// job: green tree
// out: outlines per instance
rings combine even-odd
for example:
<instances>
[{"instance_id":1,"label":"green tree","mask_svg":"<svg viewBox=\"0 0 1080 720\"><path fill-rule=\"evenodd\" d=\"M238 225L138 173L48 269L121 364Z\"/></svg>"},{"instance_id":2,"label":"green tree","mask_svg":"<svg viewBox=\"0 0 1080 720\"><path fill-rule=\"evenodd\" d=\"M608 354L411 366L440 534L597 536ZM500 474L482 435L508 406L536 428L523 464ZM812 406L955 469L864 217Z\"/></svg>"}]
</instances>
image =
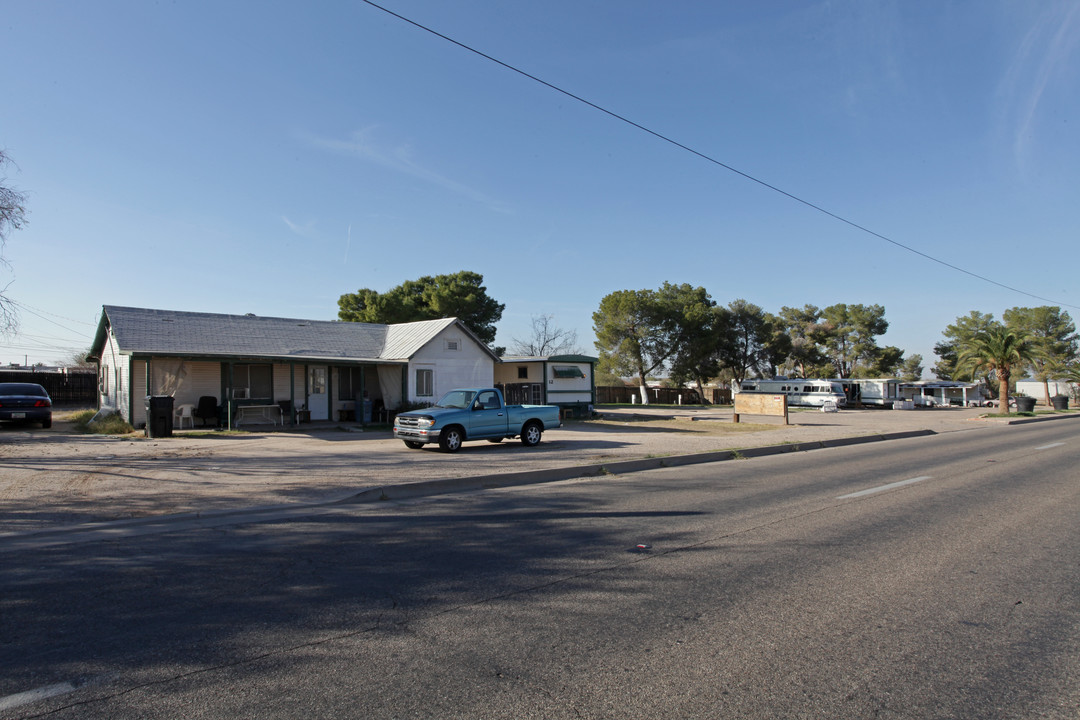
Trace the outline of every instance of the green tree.
<instances>
[{"instance_id":1,"label":"green tree","mask_svg":"<svg viewBox=\"0 0 1080 720\"><path fill-rule=\"evenodd\" d=\"M20 229L26 223L26 195L8 185L6 177L0 175L0 273L4 274L12 268L4 255L4 251L8 235L11 231ZM14 302L5 294L9 283L0 276L0 335L13 334L18 328L18 315ZM0 170L11 161L4 151L0 148Z\"/></svg>"},{"instance_id":2,"label":"green tree","mask_svg":"<svg viewBox=\"0 0 1080 720\"><path fill-rule=\"evenodd\" d=\"M880 359L881 351L876 342L876 336L884 334L888 328L884 307L880 305L845 304L841 303L827 307L822 310L822 318L828 328L826 343L826 349L838 378L847 378L855 376L861 365L872 365Z\"/></svg>"},{"instance_id":3,"label":"green tree","mask_svg":"<svg viewBox=\"0 0 1080 720\"><path fill-rule=\"evenodd\" d=\"M414 281L407 281L382 294L367 288L339 297L339 319L346 321L391 324L454 317L460 320L476 334L478 338L489 345L494 342L496 331L495 325L501 318L505 306L487 295L482 275L471 271L461 271L454 274L422 277Z\"/></svg>"},{"instance_id":4,"label":"green tree","mask_svg":"<svg viewBox=\"0 0 1080 720\"><path fill-rule=\"evenodd\" d=\"M729 329L728 314L725 309L716 305L704 288L684 284L676 286L665 283L658 294L661 304L665 306L664 315L672 325L672 336L675 342L675 349L669 362L670 378L677 388L690 381L696 384L700 398L705 401L704 382L720 373L719 360L722 350L729 341Z\"/></svg>"},{"instance_id":5,"label":"green tree","mask_svg":"<svg viewBox=\"0 0 1080 720\"><path fill-rule=\"evenodd\" d=\"M916 382L921 380L924 369L922 363L924 358L919 354L914 354L904 359L900 368L899 379L905 382Z\"/></svg>"},{"instance_id":6,"label":"green tree","mask_svg":"<svg viewBox=\"0 0 1080 720\"><path fill-rule=\"evenodd\" d=\"M743 299L738 299L728 304L728 341L721 347L720 358L721 365L730 370L734 383L739 383L753 373L762 376L769 374L780 364L790 351L791 345L781 321L758 306Z\"/></svg>"},{"instance_id":7,"label":"green tree","mask_svg":"<svg viewBox=\"0 0 1080 720\"><path fill-rule=\"evenodd\" d=\"M822 349L828 338L828 327L822 323L822 314L820 308L808 303L802 308L782 307L779 314L780 324L790 338L791 350L784 364L788 370L786 374L804 378L811 377L815 370L829 364L829 358Z\"/></svg>"},{"instance_id":8,"label":"green tree","mask_svg":"<svg viewBox=\"0 0 1080 720\"><path fill-rule=\"evenodd\" d=\"M1067 364L1077 355L1078 339L1075 326L1069 314L1056 306L1041 306L1033 308L1015 307L1003 312L1003 320L1007 328L1030 339L1034 352L1026 368L1034 379L1043 383L1046 405L1050 406L1049 380L1053 379L1057 368Z\"/></svg>"},{"instance_id":9,"label":"green tree","mask_svg":"<svg viewBox=\"0 0 1080 720\"><path fill-rule=\"evenodd\" d=\"M992 314L988 314L972 311L966 316L959 317L943 331L944 340L934 345L934 352L939 358L933 369L935 376L941 380L977 380L974 376L963 374L957 370L959 347L969 342L977 335L988 330L996 324ZM980 378L990 386L988 375Z\"/></svg>"},{"instance_id":10,"label":"green tree","mask_svg":"<svg viewBox=\"0 0 1080 720\"><path fill-rule=\"evenodd\" d=\"M856 368L853 377L872 378L878 378L895 377L901 373L904 363L904 354L903 350L894 346L885 346L887 347L876 348L863 364Z\"/></svg>"},{"instance_id":11,"label":"green tree","mask_svg":"<svg viewBox=\"0 0 1080 720\"><path fill-rule=\"evenodd\" d=\"M600 359L599 372L621 376L632 376L638 379L642 403L648 405L647 380L649 375L660 370L677 349L678 327L670 316L670 308L654 290L621 290L609 294L601 300L598 310L593 313L594 332Z\"/></svg>"},{"instance_id":12,"label":"green tree","mask_svg":"<svg viewBox=\"0 0 1080 720\"><path fill-rule=\"evenodd\" d=\"M978 334L958 346L958 370L965 371L970 370L973 374L984 369L996 375L999 386L999 413L1006 414L1009 410L1009 386L1013 372L1030 363L1036 351L1029 338L1013 331L1000 324L996 324Z\"/></svg>"}]
</instances>

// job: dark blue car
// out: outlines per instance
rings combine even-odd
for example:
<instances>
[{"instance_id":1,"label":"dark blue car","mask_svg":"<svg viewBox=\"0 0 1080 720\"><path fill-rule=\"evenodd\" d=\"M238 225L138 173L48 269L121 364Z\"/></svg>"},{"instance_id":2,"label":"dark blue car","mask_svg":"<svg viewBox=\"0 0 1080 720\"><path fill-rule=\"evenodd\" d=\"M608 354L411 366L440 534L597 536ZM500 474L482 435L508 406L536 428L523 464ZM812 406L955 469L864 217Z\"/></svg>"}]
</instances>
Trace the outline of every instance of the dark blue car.
<instances>
[{"instance_id":1,"label":"dark blue car","mask_svg":"<svg viewBox=\"0 0 1080 720\"><path fill-rule=\"evenodd\" d=\"M52 402L45 388L38 384L28 383L0 383L0 422L23 423L40 423L43 428L50 428L52 423Z\"/></svg>"}]
</instances>

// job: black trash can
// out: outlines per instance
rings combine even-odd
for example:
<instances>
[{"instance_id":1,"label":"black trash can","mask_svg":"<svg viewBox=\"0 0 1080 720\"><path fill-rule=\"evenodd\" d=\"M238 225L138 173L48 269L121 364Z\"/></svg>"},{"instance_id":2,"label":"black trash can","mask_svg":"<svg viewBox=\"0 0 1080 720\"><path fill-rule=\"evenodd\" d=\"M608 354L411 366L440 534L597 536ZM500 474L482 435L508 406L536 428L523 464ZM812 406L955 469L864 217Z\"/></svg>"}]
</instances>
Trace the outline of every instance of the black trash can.
<instances>
[{"instance_id":1,"label":"black trash can","mask_svg":"<svg viewBox=\"0 0 1080 720\"><path fill-rule=\"evenodd\" d=\"M1036 404L1036 399L1032 397L1020 396L1015 398L1017 412L1033 412Z\"/></svg>"},{"instance_id":2,"label":"black trash can","mask_svg":"<svg viewBox=\"0 0 1080 720\"><path fill-rule=\"evenodd\" d=\"M173 433L173 416L174 398L170 396L147 396L145 400L146 418L146 436L153 438L171 437Z\"/></svg>"},{"instance_id":3,"label":"black trash can","mask_svg":"<svg viewBox=\"0 0 1080 720\"><path fill-rule=\"evenodd\" d=\"M364 423L371 423L372 421L373 402L369 399L364 399L362 402L362 408L361 421Z\"/></svg>"},{"instance_id":4,"label":"black trash can","mask_svg":"<svg viewBox=\"0 0 1080 720\"><path fill-rule=\"evenodd\" d=\"M1069 400L1068 396L1059 395L1051 397L1052 406L1056 410L1068 410Z\"/></svg>"}]
</instances>

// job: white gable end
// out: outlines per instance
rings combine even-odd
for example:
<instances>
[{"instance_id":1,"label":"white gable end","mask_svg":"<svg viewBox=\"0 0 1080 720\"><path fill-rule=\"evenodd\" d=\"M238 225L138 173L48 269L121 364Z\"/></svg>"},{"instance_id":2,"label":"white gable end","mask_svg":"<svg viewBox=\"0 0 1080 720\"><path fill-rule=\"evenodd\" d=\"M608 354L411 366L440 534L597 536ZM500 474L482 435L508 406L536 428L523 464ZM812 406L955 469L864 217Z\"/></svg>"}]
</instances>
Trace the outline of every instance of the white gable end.
<instances>
[{"instance_id":1,"label":"white gable end","mask_svg":"<svg viewBox=\"0 0 1080 720\"><path fill-rule=\"evenodd\" d=\"M494 360L487 348L481 346L456 323L446 327L417 351L410 360L408 386L409 401L414 403L433 402L450 389L465 387L491 387L494 382Z\"/></svg>"}]
</instances>

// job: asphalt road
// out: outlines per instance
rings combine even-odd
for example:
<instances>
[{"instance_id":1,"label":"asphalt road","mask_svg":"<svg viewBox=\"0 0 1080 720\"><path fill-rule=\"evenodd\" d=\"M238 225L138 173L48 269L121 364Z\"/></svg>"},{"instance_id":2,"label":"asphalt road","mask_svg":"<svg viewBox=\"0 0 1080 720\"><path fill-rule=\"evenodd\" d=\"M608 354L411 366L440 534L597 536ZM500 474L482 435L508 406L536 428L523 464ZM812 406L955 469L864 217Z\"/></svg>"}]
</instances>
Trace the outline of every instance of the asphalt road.
<instances>
[{"instance_id":1,"label":"asphalt road","mask_svg":"<svg viewBox=\"0 0 1080 720\"><path fill-rule=\"evenodd\" d=\"M1076 718L1080 712L1080 447L1076 421L1069 420L412 501L340 507L305 517L141 536L0 552L0 718L69 718L706 718Z\"/></svg>"}]
</instances>

